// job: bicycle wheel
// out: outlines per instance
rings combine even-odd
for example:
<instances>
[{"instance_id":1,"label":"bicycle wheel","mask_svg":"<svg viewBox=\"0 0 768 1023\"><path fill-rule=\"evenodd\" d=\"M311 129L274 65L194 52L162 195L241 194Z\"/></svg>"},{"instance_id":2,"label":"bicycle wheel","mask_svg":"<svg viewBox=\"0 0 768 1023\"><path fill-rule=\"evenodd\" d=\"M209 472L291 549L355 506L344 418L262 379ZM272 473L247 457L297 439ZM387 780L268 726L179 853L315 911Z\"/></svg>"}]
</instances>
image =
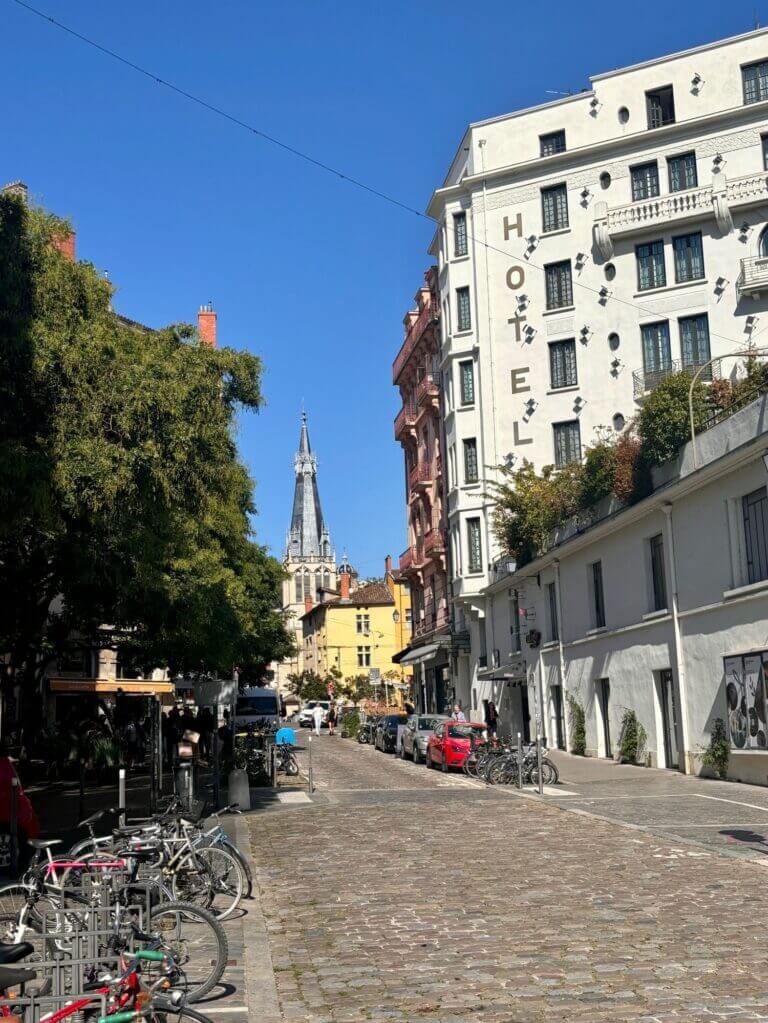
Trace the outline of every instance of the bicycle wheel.
<instances>
[{"instance_id":1,"label":"bicycle wheel","mask_svg":"<svg viewBox=\"0 0 768 1023\"><path fill-rule=\"evenodd\" d=\"M547 768L547 773L544 773L544 784L557 784L559 781L559 773L555 764L547 757L545 757L542 762L543 766Z\"/></svg>"},{"instance_id":2,"label":"bicycle wheel","mask_svg":"<svg viewBox=\"0 0 768 1023\"><path fill-rule=\"evenodd\" d=\"M178 1021L182 1023L186 1020L195 1023L212 1023L210 1018L192 1009L186 1005L174 1006L170 1000L157 997L153 997L150 1015L144 1016L152 1023L165 1023L170 1020Z\"/></svg>"},{"instance_id":3,"label":"bicycle wheel","mask_svg":"<svg viewBox=\"0 0 768 1023\"><path fill-rule=\"evenodd\" d=\"M27 916L24 924L19 924L19 914L0 913L0 942L7 944L14 944L24 941L30 942L34 947L34 951L17 965L21 968L39 969L40 973L37 978L25 986L25 995L48 995L52 988L52 977L43 975L42 970L43 963L52 961L56 956L58 951L53 940L42 932L42 924L32 910Z\"/></svg>"},{"instance_id":4,"label":"bicycle wheel","mask_svg":"<svg viewBox=\"0 0 768 1023\"><path fill-rule=\"evenodd\" d=\"M226 838L220 844L236 859L242 869L245 880L244 898L248 898L252 897L253 879L250 863L238 847Z\"/></svg>"},{"instance_id":5,"label":"bicycle wheel","mask_svg":"<svg viewBox=\"0 0 768 1023\"><path fill-rule=\"evenodd\" d=\"M239 861L225 849L218 846L208 846L196 850L184 858L174 873L171 885L175 901L187 901L211 910L218 919L225 919L235 911L241 901L246 883Z\"/></svg>"},{"instance_id":6,"label":"bicycle wheel","mask_svg":"<svg viewBox=\"0 0 768 1023\"><path fill-rule=\"evenodd\" d=\"M214 988L223 976L228 956L228 941L223 928L210 911L186 903L172 902L159 905L152 909L144 937L154 943L159 941L161 950L168 952L173 960L175 968L171 981L172 988L184 992L189 1002L197 1001ZM159 979L158 966L146 962L142 968L150 984Z\"/></svg>"}]
</instances>

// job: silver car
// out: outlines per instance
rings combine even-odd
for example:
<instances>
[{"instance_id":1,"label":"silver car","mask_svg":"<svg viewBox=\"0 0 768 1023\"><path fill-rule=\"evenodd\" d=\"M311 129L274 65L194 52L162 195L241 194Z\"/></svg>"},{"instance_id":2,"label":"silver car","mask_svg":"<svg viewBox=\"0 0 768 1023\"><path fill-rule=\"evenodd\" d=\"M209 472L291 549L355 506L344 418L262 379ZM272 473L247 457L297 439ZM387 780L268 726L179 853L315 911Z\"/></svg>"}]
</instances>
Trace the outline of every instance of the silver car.
<instances>
[{"instance_id":1,"label":"silver car","mask_svg":"<svg viewBox=\"0 0 768 1023\"><path fill-rule=\"evenodd\" d=\"M414 714L408 718L403 736L399 755L402 760L409 756L416 763L424 762L428 739L439 723L448 719L448 715L428 714Z\"/></svg>"}]
</instances>

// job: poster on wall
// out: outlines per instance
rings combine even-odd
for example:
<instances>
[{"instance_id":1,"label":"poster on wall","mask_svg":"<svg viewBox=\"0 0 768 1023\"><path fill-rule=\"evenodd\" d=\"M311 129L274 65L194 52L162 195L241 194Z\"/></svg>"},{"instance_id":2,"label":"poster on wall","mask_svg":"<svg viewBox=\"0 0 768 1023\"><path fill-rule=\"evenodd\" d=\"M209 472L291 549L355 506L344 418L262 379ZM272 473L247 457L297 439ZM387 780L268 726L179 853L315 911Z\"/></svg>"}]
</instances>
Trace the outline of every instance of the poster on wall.
<instances>
[{"instance_id":1,"label":"poster on wall","mask_svg":"<svg viewBox=\"0 0 768 1023\"><path fill-rule=\"evenodd\" d=\"M732 747L736 749L747 749L764 750L768 748L765 671L768 667L768 651L759 654L731 657L724 660L729 733Z\"/></svg>"},{"instance_id":2,"label":"poster on wall","mask_svg":"<svg viewBox=\"0 0 768 1023\"><path fill-rule=\"evenodd\" d=\"M744 657L744 675L746 695L746 707L750 748L761 749L766 749L766 724L765 691L763 668L763 659L761 655L753 655Z\"/></svg>"},{"instance_id":3,"label":"poster on wall","mask_svg":"<svg viewBox=\"0 0 768 1023\"><path fill-rule=\"evenodd\" d=\"M743 658L739 656L725 659L726 696L728 712L728 725L732 747L739 749L745 748L747 744L747 729L746 696L743 673Z\"/></svg>"}]
</instances>

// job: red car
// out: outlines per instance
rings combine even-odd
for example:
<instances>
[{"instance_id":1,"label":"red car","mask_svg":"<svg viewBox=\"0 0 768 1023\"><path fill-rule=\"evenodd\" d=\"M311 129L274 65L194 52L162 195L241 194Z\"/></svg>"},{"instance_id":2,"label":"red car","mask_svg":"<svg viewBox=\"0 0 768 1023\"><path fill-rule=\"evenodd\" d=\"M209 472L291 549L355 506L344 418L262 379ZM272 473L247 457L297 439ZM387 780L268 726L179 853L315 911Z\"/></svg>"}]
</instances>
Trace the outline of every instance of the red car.
<instances>
[{"instance_id":1,"label":"red car","mask_svg":"<svg viewBox=\"0 0 768 1023\"><path fill-rule=\"evenodd\" d=\"M427 768L435 768L439 766L445 773L452 767L461 768L469 752L472 740L482 739L487 727L480 723L449 720L440 723L428 740L425 760Z\"/></svg>"}]
</instances>

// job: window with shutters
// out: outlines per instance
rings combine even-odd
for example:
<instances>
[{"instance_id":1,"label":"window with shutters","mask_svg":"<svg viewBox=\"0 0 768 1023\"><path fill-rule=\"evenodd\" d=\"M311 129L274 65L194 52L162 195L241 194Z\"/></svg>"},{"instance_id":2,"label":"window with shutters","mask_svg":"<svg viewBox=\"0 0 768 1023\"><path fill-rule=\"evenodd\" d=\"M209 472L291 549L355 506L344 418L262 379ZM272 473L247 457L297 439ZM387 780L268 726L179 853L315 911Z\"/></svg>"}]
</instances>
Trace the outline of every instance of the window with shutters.
<instances>
[{"instance_id":1,"label":"window with shutters","mask_svg":"<svg viewBox=\"0 0 768 1023\"><path fill-rule=\"evenodd\" d=\"M674 192L694 188L698 185L695 153L691 152L668 158L669 191Z\"/></svg>"},{"instance_id":2,"label":"window with shutters","mask_svg":"<svg viewBox=\"0 0 768 1023\"><path fill-rule=\"evenodd\" d=\"M472 573L482 572L482 555L481 526L479 518L470 518L466 520L467 534L467 543L468 571Z\"/></svg>"},{"instance_id":3,"label":"window with shutters","mask_svg":"<svg viewBox=\"0 0 768 1023\"><path fill-rule=\"evenodd\" d=\"M639 291L649 290L666 286L666 278L663 241L657 240L636 246L637 276Z\"/></svg>"},{"instance_id":4,"label":"window with shutters","mask_svg":"<svg viewBox=\"0 0 768 1023\"><path fill-rule=\"evenodd\" d=\"M565 130L554 131L540 136L540 155L543 157L566 151L566 139Z\"/></svg>"},{"instance_id":5,"label":"window with shutters","mask_svg":"<svg viewBox=\"0 0 768 1023\"><path fill-rule=\"evenodd\" d=\"M553 424L555 467L561 468L570 463L581 461L580 425L578 419L565 422Z\"/></svg>"},{"instance_id":6,"label":"window with shutters","mask_svg":"<svg viewBox=\"0 0 768 1023\"><path fill-rule=\"evenodd\" d=\"M546 304L547 309L553 309L573 306L573 299L571 265L570 259L545 266Z\"/></svg>"},{"instance_id":7,"label":"window with shutters","mask_svg":"<svg viewBox=\"0 0 768 1023\"><path fill-rule=\"evenodd\" d=\"M567 187L563 184L547 188L542 190L542 221L544 233L564 229L569 226L568 215Z\"/></svg>"},{"instance_id":8,"label":"window with shutters","mask_svg":"<svg viewBox=\"0 0 768 1023\"><path fill-rule=\"evenodd\" d=\"M664 550L663 535L660 533L650 538L649 543L651 575L652 605L652 611L667 610L667 599L664 557Z\"/></svg>"},{"instance_id":9,"label":"window with shutters","mask_svg":"<svg viewBox=\"0 0 768 1023\"><path fill-rule=\"evenodd\" d=\"M457 330L462 331L471 330L470 287L461 287L456 290L457 310Z\"/></svg>"},{"instance_id":10,"label":"window with shutters","mask_svg":"<svg viewBox=\"0 0 768 1023\"><path fill-rule=\"evenodd\" d=\"M748 583L755 583L768 578L768 497L764 486L741 498L744 527Z\"/></svg>"},{"instance_id":11,"label":"window with shutters","mask_svg":"<svg viewBox=\"0 0 768 1023\"><path fill-rule=\"evenodd\" d=\"M768 60L763 60L742 68L742 76L744 103L751 104L768 99Z\"/></svg>"},{"instance_id":12,"label":"window with shutters","mask_svg":"<svg viewBox=\"0 0 768 1023\"><path fill-rule=\"evenodd\" d=\"M678 284L703 278L705 274L703 251L702 236L700 232L699 232L673 238L673 246L675 269L675 277Z\"/></svg>"},{"instance_id":13,"label":"window with shutters","mask_svg":"<svg viewBox=\"0 0 768 1023\"><path fill-rule=\"evenodd\" d=\"M710 343L707 314L701 314L693 316L680 318L679 323L682 364L684 368L698 368L707 364L711 360ZM702 372L700 379L711 380L711 368Z\"/></svg>"},{"instance_id":14,"label":"window with shutters","mask_svg":"<svg viewBox=\"0 0 768 1023\"><path fill-rule=\"evenodd\" d=\"M474 371L474 364L472 359L459 362L460 386L460 390L461 404L464 406L474 404L475 398Z\"/></svg>"},{"instance_id":15,"label":"window with shutters","mask_svg":"<svg viewBox=\"0 0 768 1023\"><path fill-rule=\"evenodd\" d=\"M662 375L671 369L671 354L669 328L668 321L661 321L656 323L643 325L641 329L641 334L644 369L646 376L656 374ZM654 382L646 382L648 386L655 386Z\"/></svg>"},{"instance_id":16,"label":"window with shutters","mask_svg":"<svg viewBox=\"0 0 768 1023\"><path fill-rule=\"evenodd\" d=\"M479 476L478 469L477 444L475 438L468 438L463 441L464 463L464 480L466 484L477 483Z\"/></svg>"},{"instance_id":17,"label":"window with shutters","mask_svg":"<svg viewBox=\"0 0 768 1023\"><path fill-rule=\"evenodd\" d=\"M458 257L467 255L468 251L467 224L465 211L453 215L454 233L454 256Z\"/></svg>"},{"instance_id":18,"label":"window with shutters","mask_svg":"<svg viewBox=\"0 0 768 1023\"><path fill-rule=\"evenodd\" d=\"M550 358L551 384L552 390L577 385L576 344L574 339L550 343L549 348Z\"/></svg>"},{"instance_id":19,"label":"window with shutters","mask_svg":"<svg viewBox=\"0 0 768 1023\"><path fill-rule=\"evenodd\" d=\"M672 85L646 92L646 100L648 123L648 129L655 129L675 122L674 98Z\"/></svg>"},{"instance_id":20,"label":"window with shutters","mask_svg":"<svg viewBox=\"0 0 768 1023\"><path fill-rule=\"evenodd\" d=\"M659 196L659 179L657 163L654 161L633 167L630 169L632 198L634 202Z\"/></svg>"}]
</instances>

